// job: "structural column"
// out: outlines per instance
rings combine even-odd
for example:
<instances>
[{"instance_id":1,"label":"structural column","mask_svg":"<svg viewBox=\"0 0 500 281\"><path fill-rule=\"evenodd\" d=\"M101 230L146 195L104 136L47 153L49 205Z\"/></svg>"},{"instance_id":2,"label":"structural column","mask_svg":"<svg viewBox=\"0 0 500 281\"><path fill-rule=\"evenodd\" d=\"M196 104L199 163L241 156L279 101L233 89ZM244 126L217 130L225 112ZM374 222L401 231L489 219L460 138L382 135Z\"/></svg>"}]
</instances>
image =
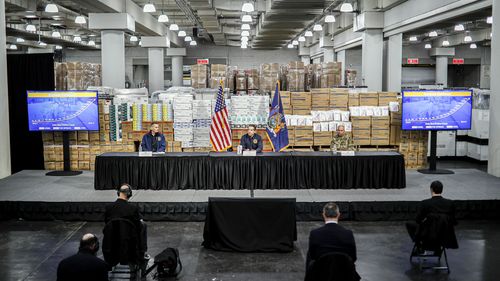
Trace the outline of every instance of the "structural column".
<instances>
[{"instance_id":1,"label":"structural column","mask_svg":"<svg viewBox=\"0 0 500 281\"><path fill-rule=\"evenodd\" d=\"M5 10L5 1L0 1L0 73L0 143L0 178L3 178L11 174L10 140L9 119L8 88L7 81L7 71L6 42Z\"/></svg>"},{"instance_id":2,"label":"structural column","mask_svg":"<svg viewBox=\"0 0 500 281\"><path fill-rule=\"evenodd\" d=\"M493 14L492 12L493 20L492 30L493 36L491 42L491 77L493 77L490 82L491 87L490 106L490 120L489 145L488 173L497 177L500 177L500 113L498 109L500 106L500 79L497 78L500 77L500 3L497 1L493 1Z\"/></svg>"},{"instance_id":3,"label":"structural column","mask_svg":"<svg viewBox=\"0 0 500 281\"><path fill-rule=\"evenodd\" d=\"M186 56L186 49L184 48L171 48L167 49L167 56L171 57L172 65L172 85L175 86L183 86L183 57Z\"/></svg>"},{"instance_id":4,"label":"structural column","mask_svg":"<svg viewBox=\"0 0 500 281\"><path fill-rule=\"evenodd\" d=\"M401 33L389 37L388 43L388 51L387 62L388 60L387 69L387 90L393 92L401 92L402 68L402 33Z\"/></svg>"},{"instance_id":5,"label":"structural column","mask_svg":"<svg viewBox=\"0 0 500 281\"><path fill-rule=\"evenodd\" d=\"M148 62L149 84L148 82L149 88L149 92L152 93L160 90L164 90L164 48L148 48Z\"/></svg>"},{"instance_id":6,"label":"structural column","mask_svg":"<svg viewBox=\"0 0 500 281\"><path fill-rule=\"evenodd\" d=\"M441 84L444 86L442 87L447 87L447 82L448 72L447 74L448 66L448 57L446 56L436 56L435 58L436 62L435 77L436 75L435 83L437 84Z\"/></svg>"},{"instance_id":7,"label":"structural column","mask_svg":"<svg viewBox=\"0 0 500 281\"><path fill-rule=\"evenodd\" d=\"M325 63L330 62L336 61L335 60L335 54L333 48L334 47L323 47L323 51L324 61Z\"/></svg>"},{"instance_id":8,"label":"structural column","mask_svg":"<svg viewBox=\"0 0 500 281\"><path fill-rule=\"evenodd\" d=\"M337 58L337 62L340 62L341 64L341 85L345 85L345 78L346 60L346 51L344 50L340 50L342 51L337 52L336 56Z\"/></svg>"},{"instance_id":9,"label":"structural column","mask_svg":"<svg viewBox=\"0 0 500 281\"><path fill-rule=\"evenodd\" d=\"M383 67L383 34L382 29L367 29L363 32L362 41L362 77L364 85L368 86L368 90L373 91L382 91Z\"/></svg>"},{"instance_id":10,"label":"structural column","mask_svg":"<svg viewBox=\"0 0 500 281\"><path fill-rule=\"evenodd\" d=\"M118 88L125 88L125 82L126 73L125 68L125 31L135 32L135 21L131 16L125 13L89 13L89 29L97 30L101 30L101 52L102 74L102 82L103 86Z\"/></svg>"},{"instance_id":11,"label":"structural column","mask_svg":"<svg viewBox=\"0 0 500 281\"><path fill-rule=\"evenodd\" d=\"M103 30L101 33L101 52L102 74L102 82L103 86L117 88L125 88L125 39L123 31L115 30Z\"/></svg>"}]
</instances>

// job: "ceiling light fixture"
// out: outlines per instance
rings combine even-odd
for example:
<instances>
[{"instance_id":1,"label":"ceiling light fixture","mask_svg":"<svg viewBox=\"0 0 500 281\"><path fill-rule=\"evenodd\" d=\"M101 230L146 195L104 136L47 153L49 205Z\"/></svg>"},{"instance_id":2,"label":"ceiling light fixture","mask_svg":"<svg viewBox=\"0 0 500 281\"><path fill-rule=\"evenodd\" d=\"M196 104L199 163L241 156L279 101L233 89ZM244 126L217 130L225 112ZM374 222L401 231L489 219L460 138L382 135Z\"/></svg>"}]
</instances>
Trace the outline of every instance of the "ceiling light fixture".
<instances>
[{"instance_id":1,"label":"ceiling light fixture","mask_svg":"<svg viewBox=\"0 0 500 281\"><path fill-rule=\"evenodd\" d=\"M156 9L153 3L149 2L148 3L144 5L143 10L143 12L148 13L152 13L156 12Z\"/></svg>"},{"instance_id":2,"label":"ceiling light fixture","mask_svg":"<svg viewBox=\"0 0 500 281\"><path fill-rule=\"evenodd\" d=\"M186 36L186 32L182 30L178 32L178 36L181 37L185 37Z\"/></svg>"},{"instance_id":3,"label":"ceiling light fixture","mask_svg":"<svg viewBox=\"0 0 500 281\"><path fill-rule=\"evenodd\" d=\"M298 41L301 42L305 42L306 40L307 39L303 36L299 36Z\"/></svg>"},{"instance_id":4,"label":"ceiling light fixture","mask_svg":"<svg viewBox=\"0 0 500 281\"><path fill-rule=\"evenodd\" d=\"M62 46L58 45L56 45L55 48L57 50L61 50L64 48Z\"/></svg>"},{"instance_id":5,"label":"ceiling light fixture","mask_svg":"<svg viewBox=\"0 0 500 281\"><path fill-rule=\"evenodd\" d=\"M474 43L470 44L470 46L471 49L476 49L477 47L478 46Z\"/></svg>"},{"instance_id":6,"label":"ceiling light fixture","mask_svg":"<svg viewBox=\"0 0 500 281\"><path fill-rule=\"evenodd\" d=\"M42 41L40 41L38 42L39 46L40 46L44 47L48 45L44 42Z\"/></svg>"},{"instance_id":7,"label":"ceiling light fixture","mask_svg":"<svg viewBox=\"0 0 500 281\"><path fill-rule=\"evenodd\" d=\"M326 22L324 23L334 23L336 20L334 15L332 14L330 14L326 16L324 21Z\"/></svg>"},{"instance_id":8,"label":"ceiling light fixture","mask_svg":"<svg viewBox=\"0 0 500 281\"><path fill-rule=\"evenodd\" d=\"M18 38L17 37L16 42L21 43L25 42L26 41L22 38Z\"/></svg>"},{"instance_id":9,"label":"ceiling light fixture","mask_svg":"<svg viewBox=\"0 0 500 281\"><path fill-rule=\"evenodd\" d=\"M242 24L241 29L242 30L250 30L251 29L249 24Z\"/></svg>"},{"instance_id":10,"label":"ceiling light fixture","mask_svg":"<svg viewBox=\"0 0 500 281\"><path fill-rule=\"evenodd\" d=\"M136 36L131 36L130 38L130 42L137 42L138 41L138 37Z\"/></svg>"},{"instance_id":11,"label":"ceiling light fixture","mask_svg":"<svg viewBox=\"0 0 500 281\"><path fill-rule=\"evenodd\" d=\"M138 44L140 46L142 46L142 40L140 40Z\"/></svg>"},{"instance_id":12,"label":"ceiling light fixture","mask_svg":"<svg viewBox=\"0 0 500 281\"><path fill-rule=\"evenodd\" d=\"M84 16L80 15L75 18L75 23L78 24L86 24L86 20Z\"/></svg>"},{"instance_id":13,"label":"ceiling light fixture","mask_svg":"<svg viewBox=\"0 0 500 281\"><path fill-rule=\"evenodd\" d=\"M431 49L432 47L432 45L430 44L425 44L425 49Z\"/></svg>"},{"instance_id":14,"label":"ceiling light fixture","mask_svg":"<svg viewBox=\"0 0 500 281\"><path fill-rule=\"evenodd\" d=\"M74 42L81 42L82 40L80 36L74 36L73 41Z\"/></svg>"},{"instance_id":15,"label":"ceiling light fixture","mask_svg":"<svg viewBox=\"0 0 500 281\"><path fill-rule=\"evenodd\" d=\"M414 42L418 40L416 36L412 36L409 38L409 42L410 41Z\"/></svg>"},{"instance_id":16,"label":"ceiling light fixture","mask_svg":"<svg viewBox=\"0 0 500 281\"><path fill-rule=\"evenodd\" d=\"M488 16L490 17L487 17L486 21L488 24L492 24L493 23L493 19L492 16Z\"/></svg>"},{"instance_id":17,"label":"ceiling light fixture","mask_svg":"<svg viewBox=\"0 0 500 281\"><path fill-rule=\"evenodd\" d=\"M299 42L297 40L293 40L292 43L293 46L295 46L299 45Z\"/></svg>"},{"instance_id":18,"label":"ceiling light fixture","mask_svg":"<svg viewBox=\"0 0 500 281\"><path fill-rule=\"evenodd\" d=\"M95 46L96 45L95 41L91 40L88 42L89 47L90 46Z\"/></svg>"},{"instance_id":19,"label":"ceiling light fixture","mask_svg":"<svg viewBox=\"0 0 500 281\"><path fill-rule=\"evenodd\" d=\"M464 25L462 24L457 24L456 26L455 24L454 30L457 31L464 31L465 29Z\"/></svg>"},{"instance_id":20,"label":"ceiling light fixture","mask_svg":"<svg viewBox=\"0 0 500 281\"><path fill-rule=\"evenodd\" d=\"M52 37L56 38L60 38L61 36L60 32L56 30L54 30L51 35Z\"/></svg>"},{"instance_id":21,"label":"ceiling light fixture","mask_svg":"<svg viewBox=\"0 0 500 281\"><path fill-rule=\"evenodd\" d=\"M179 30L179 26L176 24L174 23L170 25L169 30L172 31L177 31Z\"/></svg>"},{"instance_id":22,"label":"ceiling light fixture","mask_svg":"<svg viewBox=\"0 0 500 281\"><path fill-rule=\"evenodd\" d=\"M442 46L449 46L450 44L448 40L444 40L442 43Z\"/></svg>"},{"instance_id":23,"label":"ceiling light fixture","mask_svg":"<svg viewBox=\"0 0 500 281\"><path fill-rule=\"evenodd\" d=\"M244 3L243 4L241 10L243 12L248 12L246 13L254 12L255 8L254 10L254 5L250 2L246 2Z\"/></svg>"},{"instance_id":24,"label":"ceiling light fixture","mask_svg":"<svg viewBox=\"0 0 500 281\"><path fill-rule=\"evenodd\" d=\"M471 42L472 40L472 39L470 35L466 35L464 38L464 42Z\"/></svg>"},{"instance_id":25,"label":"ceiling light fixture","mask_svg":"<svg viewBox=\"0 0 500 281\"><path fill-rule=\"evenodd\" d=\"M197 42L193 40L193 41L190 42L190 46L196 46L197 44Z\"/></svg>"},{"instance_id":26,"label":"ceiling light fixture","mask_svg":"<svg viewBox=\"0 0 500 281\"><path fill-rule=\"evenodd\" d=\"M11 50L17 50L17 48L18 50L17 45L13 44L11 44L9 48Z\"/></svg>"},{"instance_id":27,"label":"ceiling light fixture","mask_svg":"<svg viewBox=\"0 0 500 281\"><path fill-rule=\"evenodd\" d=\"M243 45L242 43L241 48L243 49L247 49L247 45Z\"/></svg>"},{"instance_id":28,"label":"ceiling light fixture","mask_svg":"<svg viewBox=\"0 0 500 281\"><path fill-rule=\"evenodd\" d=\"M45 12L50 13L58 13L59 11L57 5L53 3L48 3L45 8Z\"/></svg>"},{"instance_id":29,"label":"ceiling light fixture","mask_svg":"<svg viewBox=\"0 0 500 281\"><path fill-rule=\"evenodd\" d=\"M319 24L315 24L313 27L313 31L322 31L322 26Z\"/></svg>"},{"instance_id":30,"label":"ceiling light fixture","mask_svg":"<svg viewBox=\"0 0 500 281\"><path fill-rule=\"evenodd\" d=\"M244 37L241 37L241 41L244 42L248 42L249 40L250 39L246 36L242 36Z\"/></svg>"},{"instance_id":31,"label":"ceiling light fixture","mask_svg":"<svg viewBox=\"0 0 500 281\"><path fill-rule=\"evenodd\" d=\"M34 25L30 23L26 26L26 31L31 32L35 32L37 31L35 25Z\"/></svg>"},{"instance_id":32,"label":"ceiling light fixture","mask_svg":"<svg viewBox=\"0 0 500 281\"><path fill-rule=\"evenodd\" d=\"M189 42L193 40L192 39L191 36L186 36L184 39L185 42Z\"/></svg>"},{"instance_id":33,"label":"ceiling light fixture","mask_svg":"<svg viewBox=\"0 0 500 281\"><path fill-rule=\"evenodd\" d=\"M287 48L292 49L290 48L294 48L293 44L289 43L287 46Z\"/></svg>"},{"instance_id":34,"label":"ceiling light fixture","mask_svg":"<svg viewBox=\"0 0 500 281\"><path fill-rule=\"evenodd\" d=\"M158 19L158 22L163 23L168 22L169 20L168 16L164 14L161 14Z\"/></svg>"},{"instance_id":35,"label":"ceiling light fixture","mask_svg":"<svg viewBox=\"0 0 500 281\"><path fill-rule=\"evenodd\" d=\"M437 31L432 31L430 32L429 32L428 36L431 37L437 37L438 36Z\"/></svg>"},{"instance_id":36,"label":"ceiling light fixture","mask_svg":"<svg viewBox=\"0 0 500 281\"><path fill-rule=\"evenodd\" d=\"M352 4L348 2L345 2L341 5L340 12L348 13L353 12L353 8Z\"/></svg>"},{"instance_id":37,"label":"ceiling light fixture","mask_svg":"<svg viewBox=\"0 0 500 281\"><path fill-rule=\"evenodd\" d=\"M312 32L308 30L308 31L305 32L304 36L307 37L312 37L313 35L313 33Z\"/></svg>"},{"instance_id":38,"label":"ceiling light fixture","mask_svg":"<svg viewBox=\"0 0 500 281\"><path fill-rule=\"evenodd\" d=\"M250 36L250 35L249 31L245 30L241 32L241 36Z\"/></svg>"},{"instance_id":39,"label":"ceiling light fixture","mask_svg":"<svg viewBox=\"0 0 500 281\"><path fill-rule=\"evenodd\" d=\"M252 17L250 15L246 14L242 16L242 22L252 22Z\"/></svg>"}]
</instances>

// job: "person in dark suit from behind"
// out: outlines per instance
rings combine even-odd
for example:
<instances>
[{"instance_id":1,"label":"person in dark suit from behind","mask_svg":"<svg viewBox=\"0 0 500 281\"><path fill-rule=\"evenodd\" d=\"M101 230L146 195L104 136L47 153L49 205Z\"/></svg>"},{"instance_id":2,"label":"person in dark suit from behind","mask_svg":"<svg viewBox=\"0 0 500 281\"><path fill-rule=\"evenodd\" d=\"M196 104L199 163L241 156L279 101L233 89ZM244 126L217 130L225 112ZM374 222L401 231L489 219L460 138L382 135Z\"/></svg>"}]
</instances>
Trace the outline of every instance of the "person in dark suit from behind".
<instances>
[{"instance_id":1,"label":"person in dark suit from behind","mask_svg":"<svg viewBox=\"0 0 500 281\"><path fill-rule=\"evenodd\" d=\"M433 181L430 186L431 198L421 201L416 218L416 222L412 222L405 224L412 241L415 241L416 234L418 225L422 224L429 214L444 214L448 215L450 223L455 226L457 223L455 216L455 207L453 201L442 197L443 188L443 184L439 181Z\"/></svg>"},{"instance_id":2,"label":"person in dark suit from behind","mask_svg":"<svg viewBox=\"0 0 500 281\"><path fill-rule=\"evenodd\" d=\"M126 219L130 221L135 225L138 232L138 236L140 240L140 248L146 259L149 257L146 255L147 249L147 225L143 221L142 217L137 206L129 203L128 201L132 196L132 188L129 184L123 183L117 191L118 199L114 202L106 206L105 211L105 222L106 224L113 219L121 218L122 219Z\"/></svg>"},{"instance_id":3,"label":"person in dark suit from behind","mask_svg":"<svg viewBox=\"0 0 500 281\"><path fill-rule=\"evenodd\" d=\"M99 239L93 234L88 233L83 236L80 241L80 245L78 253L62 260L59 264L57 270L57 281L87 281L91 280L98 281L108 281L108 268L107 264L96 256L96 254L99 250Z\"/></svg>"},{"instance_id":4,"label":"person in dark suit from behind","mask_svg":"<svg viewBox=\"0 0 500 281\"><path fill-rule=\"evenodd\" d=\"M306 277L307 275L307 271L311 269L314 262L318 260L323 255L331 253L343 253L347 255L351 258L353 263L356 261L357 257L355 240L352 231L345 228L338 224L338 220L340 216L340 212L337 204L330 202L324 206L322 214L325 224L321 227L315 229L310 232L309 241L309 247L306 262ZM360 280L360 276L356 273L355 280Z\"/></svg>"}]
</instances>

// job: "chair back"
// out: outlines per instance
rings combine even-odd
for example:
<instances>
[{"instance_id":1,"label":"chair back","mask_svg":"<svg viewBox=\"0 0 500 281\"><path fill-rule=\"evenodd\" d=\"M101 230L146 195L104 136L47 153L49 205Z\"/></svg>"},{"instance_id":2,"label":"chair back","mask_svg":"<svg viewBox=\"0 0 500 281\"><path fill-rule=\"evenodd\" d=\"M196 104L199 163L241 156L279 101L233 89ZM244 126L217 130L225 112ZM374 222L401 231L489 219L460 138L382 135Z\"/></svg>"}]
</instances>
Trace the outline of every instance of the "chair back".
<instances>
[{"instance_id":1,"label":"chair back","mask_svg":"<svg viewBox=\"0 0 500 281\"><path fill-rule=\"evenodd\" d=\"M349 255L344 253L334 252L323 255L316 261L312 264L311 268L307 272L306 276L305 281L352 281L359 280L359 276L356 272L354 263Z\"/></svg>"},{"instance_id":2,"label":"chair back","mask_svg":"<svg viewBox=\"0 0 500 281\"><path fill-rule=\"evenodd\" d=\"M138 264L140 256L138 233L134 224L129 220L121 218L117 218L109 221L105 226L103 230L104 235L102 249L105 261L111 266L115 266L119 263L123 265L130 264Z\"/></svg>"},{"instance_id":3,"label":"chair back","mask_svg":"<svg viewBox=\"0 0 500 281\"><path fill-rule=\"evenodd\" d=\"M425 250L437 250L442 247L447 248L451 248L455 249L458 248L458 244L455 233L454 228L453 222L448 214L440 213L430 213L418 227L417 229L415 242L419 243L421 247Z\"/></svg>"}]
</instances>

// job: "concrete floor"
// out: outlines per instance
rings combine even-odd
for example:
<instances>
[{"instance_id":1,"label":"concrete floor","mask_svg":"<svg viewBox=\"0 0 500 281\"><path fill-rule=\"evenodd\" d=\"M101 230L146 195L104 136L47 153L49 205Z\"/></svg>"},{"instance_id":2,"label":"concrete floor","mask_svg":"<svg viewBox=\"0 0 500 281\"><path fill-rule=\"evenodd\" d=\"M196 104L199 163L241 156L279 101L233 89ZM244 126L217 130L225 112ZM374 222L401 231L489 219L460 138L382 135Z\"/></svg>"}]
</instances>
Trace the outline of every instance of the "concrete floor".
<instances>
[{"instance_id":1,"label":"concrete floor","mask_svg":"<svg viewBox=\"0 0 500 281\"><path fill-rule=\"evenodd\" d=\"M354 231L358 249L357 269L363 279L376 281L389 280L497 280L500 273L500 235L500 224L496 221L463 221L457 228L460 249L448 251L451 273L429 271L421 273L410 265L408 258L412 246L402 222L348 222L342 223ZM149 222L149 253L153 256L167 246L179 248L184 270L178 280L242 281L251 280L285 281L303 280L305 259L309 231L322 224L319 222L298 222L298 240L293 253L279 254L247 254L220 252L205 249L200 246L202 241L203 223L193 222L182 223L176 222ZM61 259L74 253L78 246L79 239L84 233L91 232L96 234L102 239L101 232L103 225L99 223L73 222L49 222L5 221L0 223L0 280L55 280L57 265ZM152 276L148 276L146 280L153 280Z\"/></svg>"}]
</instances>

